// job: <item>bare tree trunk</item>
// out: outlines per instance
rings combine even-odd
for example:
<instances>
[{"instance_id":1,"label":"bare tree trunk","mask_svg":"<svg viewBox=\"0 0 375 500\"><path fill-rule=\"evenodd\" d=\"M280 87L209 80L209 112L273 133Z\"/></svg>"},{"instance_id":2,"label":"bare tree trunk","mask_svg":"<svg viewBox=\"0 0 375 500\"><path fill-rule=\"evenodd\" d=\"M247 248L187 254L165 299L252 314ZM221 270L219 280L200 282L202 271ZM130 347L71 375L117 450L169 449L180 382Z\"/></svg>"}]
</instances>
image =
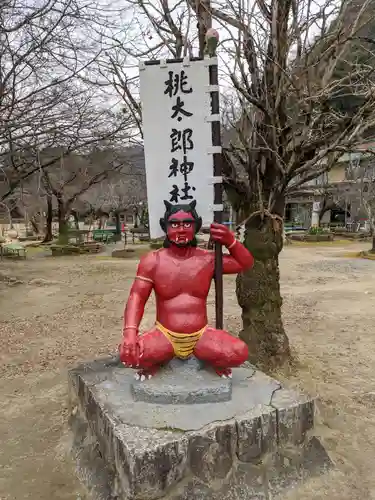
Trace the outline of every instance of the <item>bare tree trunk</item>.
<instances>
[{"instance_id":1,"label":"bare tree trunk","mask_svg":"<svg viewBox=\"0 0 375 500\"><path fill-rule=\"evenodd\" d=\"M289 360L291 356L289 342L283 326L281 311L282 301L279 282L279 265L278 256L283 246L282 224L266 216L262 222L258 214L247 222L244 243L254 256L255 261L253 269L238 275L236 290L238 302L242 310L243 328L239 336L249 347L249 361L263 369L269 369L283 364ZM254 212L258 209L254 209L250 212ZM283 213L283 209L278 212Z\"/></svg>"},{"instance_id":2,"label":"bare tree trunk","mask_svg":"<svg viewBox=\"0 0 375 500\"><path fill-rule=\"evenodd\" d=\"M68 244L69 240L68 231L69 227L68 223L69 211L65 205L62 199L57 198L58 208L58 217L59 239L60 244Z\"/></svg>"},{"instance_id":3,"label":"bare tree trunk","mask_svg":"<svg viewBox=\"0 0 375 500\"><path fill-rule=\"evenodd\" d=\"M212 21L210 9L210 0L203 0L197 3L197 13L198 27L199 55L200 59L204 57L205 49L205 38L207 30L212 27Z\"/></svg>"},{"instance_id":4,"label":"bare tree trunk","mask_svg":"<svg viewBox=\"0 0 375 500\"><path fill-rule=\"evenodd\" d=\"M92 228L94 221L94 216L92 215L90 215L88 219L89 223L88 224L89 226L88 231L90 232Z\"/></svg>"},{"instance_id":5,"label":"bare tree trunk","mask_svg":"<svg viewBox=\"0 0 375 500\"><path fill-rule=\"evenodd\" d=\"M30 222L32 229L33 230L35 234L39 235L40 231L38 222L35 215L30 218Z\"/></svg>"},{"instance_id":6,"label":"bare tree trunk","mask_svg":"<svg viewBox=\"0 0 375 500\"><path fill-rule=\"evenodd\" d=\"M375 230L374 225L372 219L372 211L369 218L370 226L370 233L372 240L372 247L369 252L375 254Z\"/></svg>"},{"instance_id":7,"label":"bare tree trunk","mask_svg":"<svg viewBox=\"0 0 375 500\"><path fill-rule=\"evenodd\" d=\"M319 215L319 226L321 225L322 219L325 214L328 210L329 209L325 207L323 210L320 210Z\"/></svg>"},{"instance_id":8,"label":"bare tree trunk","mask_svg":"<svg viewBox=\"0 0 375 500\"><path fill-rule=\"evenodd\" d=\"M121 239L121 227L120 214L116 211L114 214L115 220L115 224L116 228L115 231L116 237L116 241L122 240Z\"/></svg>"},{"instance_id":9,"label":"bare tree trunk","mask_svg":"<svg viewBox=\"0 0 375 500\"><path fill-rule=\"evenodd\" d=\"M77 212L75 211L76 210L72 211L72 214L74 218L75 229L79 230L79 220Z\"/></svg>"},{"instance_id":10,"label":"bare tree trunk","mask_svg":"<svg viewBox=\"0 0 375 500\"><path fill-rule=\"evenodd\" d=\"M52 241L53 237L52 230L53 214L52 197L51 195L47 195L47 212L46 217L45 236L43 242L44 243L46 243Z\"/></svg>"},{"instance_id":11,"label":"bare tree trunk","mask_svg":"<svg viewBox=\"0 0 375 500\"><path fill-rule=\"evenodd\" d=\"M323 195L321 202L320 201L320 206L318 218L319 226L320 226L322 219L324 215L328 209L328 200L327 195Z\"/></svg>"},{"instance_id":12,"label":"bare tree trunk","mask_svg":"<svg viewBox=\"0 0 375 500\"><path fill-rule=\"evenodd\" d=\"M375 253L375 226L374 222L372 206L368 203L366 203L365 206L368 218L368 220L370 227L370 235L372 239L372 248L368 251L371 253Z\"/></svg>"},{"instance_id":13,"label":"bare tree trunk","mask_svg":"<svg viewBox=\"0 0 375 500\"><path fill-rule=\"evenodd\" d=\"M139 214L139 210L138 207L135 207L134 212L135 215L134 220L134 228L138 228L139 216L140 218Z\"/></svg>"}]
</instances>

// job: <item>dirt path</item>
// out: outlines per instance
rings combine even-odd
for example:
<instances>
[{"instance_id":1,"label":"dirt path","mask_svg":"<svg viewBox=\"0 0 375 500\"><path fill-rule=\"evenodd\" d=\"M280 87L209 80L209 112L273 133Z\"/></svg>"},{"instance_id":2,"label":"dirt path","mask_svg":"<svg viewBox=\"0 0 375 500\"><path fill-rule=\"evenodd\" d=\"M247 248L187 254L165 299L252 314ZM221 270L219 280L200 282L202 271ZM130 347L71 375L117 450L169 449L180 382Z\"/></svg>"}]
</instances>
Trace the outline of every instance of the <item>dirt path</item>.
<instances>
[{"instance_id":1,"label":"dirt path","mask_svg":"<svg viewBox=\"0 0 375 500\"><path fill-rule=\"evenodd\" d=\"M0 261L0 273L15 277L22 282L6 286L0 277L0 336L1 340L0 431L0 500L83 500L85 496L74 475L73 467L67 455L70 446L66 423L66 371L80 361L112 353L120 338L122 310L135 270L136 262L95 257L26 260L22 262ZM281 255L281 267L284 321L299 363L298 370L292 374L278 373L277 377L320 396L317 430L337 466L336 471L305 485L288 495L287 500L319 500L325 498L332 500L354 500L375 499L375 479L372 473L375 456L375 384L374 380L375 262L340 258L345 247L322 247L304 248L291 245ZM226 279L226 326L234 332L240 325L239 311L234 293L234 278ZM144 322L144 328L153 323L154 306L152 302ZM209 302L209 310L213 316L213 296ZM360 246L350 245L349 252Z\"/></svg>"}]
</instances>

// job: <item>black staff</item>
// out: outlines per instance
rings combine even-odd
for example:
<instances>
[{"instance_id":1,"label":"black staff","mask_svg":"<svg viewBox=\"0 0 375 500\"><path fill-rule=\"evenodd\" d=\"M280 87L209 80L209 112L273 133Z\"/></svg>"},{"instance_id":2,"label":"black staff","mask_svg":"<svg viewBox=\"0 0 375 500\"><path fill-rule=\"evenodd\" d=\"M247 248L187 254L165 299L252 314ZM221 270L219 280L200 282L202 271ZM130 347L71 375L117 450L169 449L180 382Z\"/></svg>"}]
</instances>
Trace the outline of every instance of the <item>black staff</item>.
<instances>
[{"instance_id":1,"label":"black staff","mask_svg":"<svg viewBox=\"0 0 375 500\"><path fill-rule=\"evenodd\" d=\"M215 302L216 324L216 329L223 329L223 268L222 247L220 243L215 242ZM221 224L223 221L223 215L222 210L217 209L223 205L223 186L221 181L222 171L222 153L213 153L214 196L214 204L216 209L214 212L214 221ZM212 115L218 115L218 120L211 122L212 126L212 145L215 147L221 147L221 134L219 112L220 112L219 99L219 90L210 91L211 101L211 111ZM209 84L218 87L218 64L209 65Z\"/></svg>"}]
</instances>

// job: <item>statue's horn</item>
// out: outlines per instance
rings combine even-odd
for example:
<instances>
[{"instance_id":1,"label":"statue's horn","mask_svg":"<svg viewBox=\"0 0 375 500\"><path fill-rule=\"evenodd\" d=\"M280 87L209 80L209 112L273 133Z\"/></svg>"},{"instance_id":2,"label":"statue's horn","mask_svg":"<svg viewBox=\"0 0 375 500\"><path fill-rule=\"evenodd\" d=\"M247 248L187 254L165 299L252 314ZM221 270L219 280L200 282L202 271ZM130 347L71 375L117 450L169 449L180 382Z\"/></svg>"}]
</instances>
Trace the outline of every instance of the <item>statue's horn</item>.
<instances>
[{"instance_id":1,"label":"statue's horn","mask_svg":"<svg viewBox=\"0 0 375 500\"><path fill-rule=\"evenodd\" d=\"M170 210L170 209L173 205L169 202L166 200L164 200L164 204L167 211Z\"/></svg>"},{"instance_id":2,"label":"statue's horn","mask_svg":"<svg viewBox=\"0 0 375 500\"><path fill-rule=\"evenodd\" d=\"M191 209L194 210L196 208L196 204L197 204L196 200L193 200L190 204Z\"/></svg>"}]
</instances>

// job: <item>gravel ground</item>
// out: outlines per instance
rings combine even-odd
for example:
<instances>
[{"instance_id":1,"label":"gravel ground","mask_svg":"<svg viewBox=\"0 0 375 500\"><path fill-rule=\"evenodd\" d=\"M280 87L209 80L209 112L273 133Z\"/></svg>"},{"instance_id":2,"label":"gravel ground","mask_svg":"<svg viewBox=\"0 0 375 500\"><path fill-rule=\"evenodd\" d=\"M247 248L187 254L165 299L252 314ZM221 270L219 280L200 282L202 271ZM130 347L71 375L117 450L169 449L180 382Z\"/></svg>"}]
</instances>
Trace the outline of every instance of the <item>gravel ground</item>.
<instances>
[{"instance_id":1,"label":"gravel ground","mask_svg":"<svg viewBox=\"0 0 375 500\"><path fill-rule=\"evenodd\" d=\"M120 339L122 310L136 267L136 261L83 256L68 258L37 258L19 262L0 261L0 334L2 339L0 401L1 414L0 425L0 500L83 500L85 495L76 479L68 454L70 443L66 423L66 371L77 363L113 352ZM328 475L309 482L288 494L284 500L319 500L326 497L332 500L354 500L375 499L375 481L372 465L375 459L375 418L374 348L375 292L375 261L342 258L344 252L364 249L361 245L351 244L344 248L319 246L307 248L295 245L288 246L281 255L281 269L284 322L298 362L294 372L280 372L275 375L290 385L319 396L317 431L336 465L336 470ZM225 280L225 326L232 331L238 330L240 323L239 310L234 293L234 277ZM155 305L152 299L142 326L147 329L153 322ZM209 301L209 312L213 318L214 304L212 295Z\"/></svg>"}]
</instances>

